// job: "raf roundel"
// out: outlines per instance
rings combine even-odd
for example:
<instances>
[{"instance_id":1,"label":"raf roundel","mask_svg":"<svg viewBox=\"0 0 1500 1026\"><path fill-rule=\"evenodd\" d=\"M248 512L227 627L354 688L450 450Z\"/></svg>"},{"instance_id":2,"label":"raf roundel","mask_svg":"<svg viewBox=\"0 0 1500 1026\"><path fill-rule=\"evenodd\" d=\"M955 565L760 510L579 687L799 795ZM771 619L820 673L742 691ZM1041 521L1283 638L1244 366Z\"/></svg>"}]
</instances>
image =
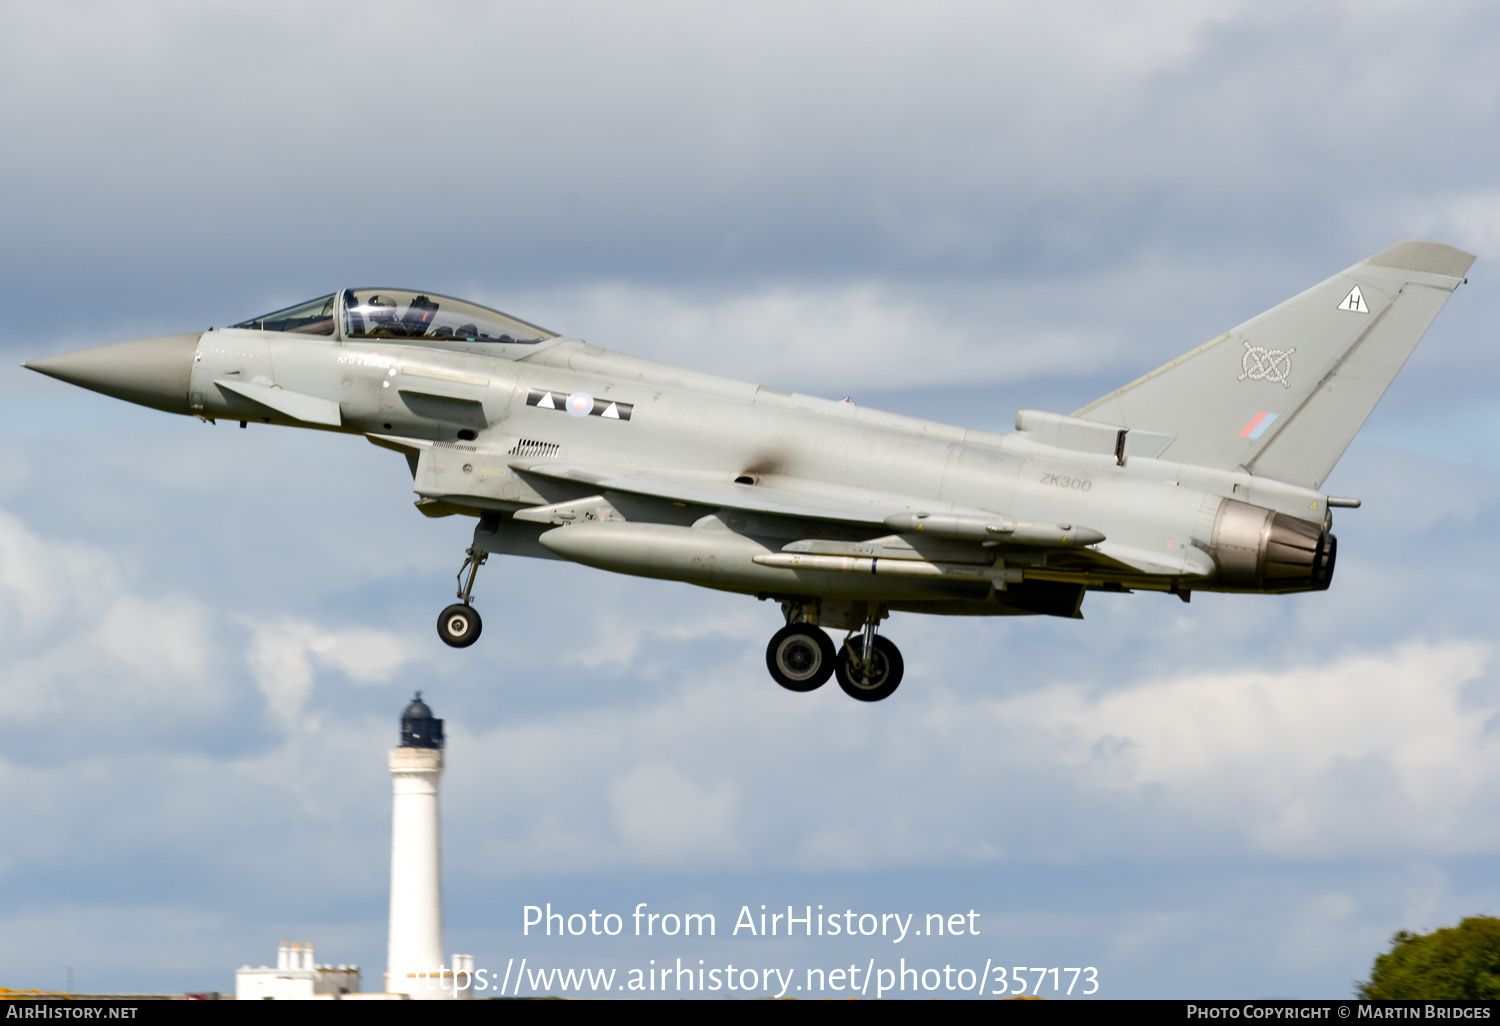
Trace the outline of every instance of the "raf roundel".
<instances>
[{"instance_id":1,"label":"raf roundel","mask_svg":"<svg viewBox=\"0 0 1500 1026\"><path fill-rule=\"evenodd\" d=\"M567 413L575 417L587 417L594 409L594 398L586 392L577 392L570 395L566 402Z\"/></svg>"}]
</instances>

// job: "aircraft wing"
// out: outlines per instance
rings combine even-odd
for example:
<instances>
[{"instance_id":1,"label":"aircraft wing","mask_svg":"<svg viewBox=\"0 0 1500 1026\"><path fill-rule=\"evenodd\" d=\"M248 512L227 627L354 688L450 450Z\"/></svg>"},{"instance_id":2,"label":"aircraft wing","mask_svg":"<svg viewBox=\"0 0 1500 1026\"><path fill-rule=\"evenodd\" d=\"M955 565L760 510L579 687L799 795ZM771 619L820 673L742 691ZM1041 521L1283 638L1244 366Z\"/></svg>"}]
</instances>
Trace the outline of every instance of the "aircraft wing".
<instances>
[{"instance_id":1,"label":"aircraft wing","mask_svg":"<svg viewBox=\"0 0 1500 1026\"><path fill-rule=\"evenodd\" d=\"M1106 556L1088 549L1106 540L1102 533L1082 526L1017 521L994 512L926 498L789 477L763 478L755 484L724 481L722 477L654 471L614 472L575 465L518 461L509 465L517 472L585 486L599 492L616 491L684 504L877 528L913 538L926 537L933 545L959 546L977 553L993 547L1066 549L1086 559L1127 566L1146 573L1163 572L1148 557L1143 564L1139 553ZM1166 572L1181 572L1181 559L1171 562ZM522 512L518 519L533 519Z\"/></svg>"},{"instance_id":2,"label":"aircraft wing","mask_svg":"<svg viewBox=\"0 0 1500 1026\"><path fill-rule=\"evenodd\" d=\"M886 519L896 514L926 511L996 517L992 511L961 507L946 502L844 486L819 486L817 482L783 479L750 485L724 481L720 478L658 471L616 472L575 465L518 461L509 465L518 472L595 487L710 507L736 509L769 515L797 517L884 526Z\"/></svg>"}]
</instances>

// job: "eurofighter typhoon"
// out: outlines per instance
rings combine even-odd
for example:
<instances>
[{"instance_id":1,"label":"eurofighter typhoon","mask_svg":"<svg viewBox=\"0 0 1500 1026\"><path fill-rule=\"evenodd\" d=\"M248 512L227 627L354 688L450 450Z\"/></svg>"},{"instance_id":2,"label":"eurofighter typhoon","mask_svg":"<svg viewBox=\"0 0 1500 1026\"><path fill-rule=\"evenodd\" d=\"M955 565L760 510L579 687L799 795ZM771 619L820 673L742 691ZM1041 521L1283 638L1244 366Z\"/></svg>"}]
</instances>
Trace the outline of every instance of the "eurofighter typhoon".
<instances>
[{"instance_id":1,"label":"eurofighter typhoon","mask_svg":"<svg viewBox=\"0 0 1500 1026\"><path fill-rule=\"evenodd\" d=\"M25 367L113 397L202 420L251 421L356 434L406 457L421 513L477 517L454 603L437 620L441 640L460 649L479 639L482 619L471 603L476 573L491 553L568 560L613 572L673 580L776 601L786 622L770 639L765 659L775 682L792 691L813 691L832 677L856 700L890 697L903 678L903 657L879 627L892 611L985 616L1038 614L1077 619L1089 591L1108 591L1292 593L1328 589L1336 566L1331 508L1359 506L1358 500L1324 495L1320 486L1471 264L1473 256L1434 242L1408 241L1390 247L1069 415L1022 409L1004 436L738 382L614 353L487 308L432 293L393 288L345 289L226 328L138 340L30 361ZM847 634L837 651L828 630Z\"/></svg>"}]
</instances>

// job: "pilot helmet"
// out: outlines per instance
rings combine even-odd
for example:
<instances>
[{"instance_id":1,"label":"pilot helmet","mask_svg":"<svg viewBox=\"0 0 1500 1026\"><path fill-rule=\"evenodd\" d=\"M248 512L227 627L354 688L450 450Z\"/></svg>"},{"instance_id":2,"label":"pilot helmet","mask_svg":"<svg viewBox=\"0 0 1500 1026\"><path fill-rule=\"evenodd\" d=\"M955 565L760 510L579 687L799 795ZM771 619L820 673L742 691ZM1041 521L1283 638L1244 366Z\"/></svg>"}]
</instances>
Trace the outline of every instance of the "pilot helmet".
<instances>
[{"instance_id":1,"label":"pilot helmet","mask_svg":"<svg viewBox=\"0 0 1500 1026\"><path fill-rule=\"evenodd\" d=\"M369 297L365 304L371 323L388 323L395 321L397 304L392 298L378 294Z\"/></svg>"}]
</instances>

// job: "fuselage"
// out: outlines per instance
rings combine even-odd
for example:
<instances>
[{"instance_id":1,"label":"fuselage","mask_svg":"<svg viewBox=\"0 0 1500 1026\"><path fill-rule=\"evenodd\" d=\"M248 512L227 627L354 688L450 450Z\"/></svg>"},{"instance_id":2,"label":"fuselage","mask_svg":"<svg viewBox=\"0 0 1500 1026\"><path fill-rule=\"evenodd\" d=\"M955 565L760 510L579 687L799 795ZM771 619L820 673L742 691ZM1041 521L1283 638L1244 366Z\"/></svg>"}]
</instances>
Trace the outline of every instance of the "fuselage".
<instances>
[{"instance_id":1,"label":"fuselage","mask_svg":"<svg viewBox=\"0 0 1500 1026\"><path fill-rule=\"evenodd\" d=\"M836 675L846 693L875 702L894 692L903 674L900 652L877 629L892 610L958 615L1044 614L1074 618L1091 590L1216 591L1284 593L1327 589L1336 563L1329 505L1357 506L1317 490L1474 259L1440 243L1412 240L1389 247L1088 405L1074 417L1022 409L1010 435L953 426L745 383L611 352L461 299L397 289L345 289L220 330L142 340L31 361L32 369L121 399L214 422L267 423L355 434L405 455L423 514L478 518L454 603L441 612L437 633L451 647L470 646L482 628L471 602L475 573L491 553L536 556L775 599L786 621L767 646L767 668L782 687L806 692ZM823 630L851 632L836 653Z\"/></svg>"},{"instance_id":2,"label":"fuselage","mask_svg":"<svg viewBox=\"0 0 1500 1026\"><path fill-rule=\"evenodd\" d=\"M1077 553L1018 549L1005 554L1025 579L1073 582L1094 588L1285 591L1319 586L1314 580L1275 581L1223 574L1214 532L1226 500L1281 514L1323 530L1328 522L1327 498L1316 492L1245 474L1199 468L1117 451L1116 437L1058 439L1051 414L1022 413L1015 434L998 435L749 384L606 351L575 339L554 338L496 355L419 340L319 337L289 332L225 329L203 333L196 342L182 411L207 419L271 423L367 435L398 448L408 442L418 494L443 511L507 514L558 499L513 464L531 459L607 469L621 476L669 470L674 479L767 488L785 485L832 502L994 512L1032 522L1085 525L1107 538L1090 550L1110 558L1079 560ZM821 532L806 525L751 514L730 519L771 541L829 532L851 542L891 533L851 527ZM748 592L785 590L791 580L771 567L713 581L688 571L674 575L670 560L651 573ZM830 581L821 591L911 601L937 597L930 583ZM272 407L278 393L287 399L277 404L302 414L290 397L320 399L337 413L320 424ZM569 415L565 396L590 396L593 415ZM960 564L986 555L972 548L947 555ZM627 416L602 416L612 403Z\"/></svg>"}]
</instances>

